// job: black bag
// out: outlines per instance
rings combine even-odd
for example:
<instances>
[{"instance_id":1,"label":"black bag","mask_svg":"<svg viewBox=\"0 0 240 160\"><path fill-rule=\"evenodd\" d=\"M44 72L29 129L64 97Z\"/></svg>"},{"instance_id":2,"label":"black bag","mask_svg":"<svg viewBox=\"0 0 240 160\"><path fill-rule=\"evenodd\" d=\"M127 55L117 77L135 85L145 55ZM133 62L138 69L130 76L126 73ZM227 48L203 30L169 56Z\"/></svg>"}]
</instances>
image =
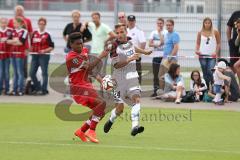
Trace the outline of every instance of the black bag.
<instances>
[{"instance_id":1,"label":"black bag","mask_svg":"<svg viewBox=\"0 0 240 160\"><path fill-rule=\"evenodd\" d=\"M187 91L185 96L182 97L182 101L180 102L187 103L194 103L195 101L195 93L192 91Z\"/></svg>"}]
</instances>

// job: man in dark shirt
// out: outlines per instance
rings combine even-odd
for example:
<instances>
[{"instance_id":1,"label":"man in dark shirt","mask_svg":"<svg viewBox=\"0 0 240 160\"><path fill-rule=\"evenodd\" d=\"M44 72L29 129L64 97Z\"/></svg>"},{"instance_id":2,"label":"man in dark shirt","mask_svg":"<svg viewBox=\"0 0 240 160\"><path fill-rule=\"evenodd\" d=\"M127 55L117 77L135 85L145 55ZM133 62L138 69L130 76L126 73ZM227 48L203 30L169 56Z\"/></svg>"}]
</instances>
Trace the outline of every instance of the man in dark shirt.
<instances>
[{"instance_id":1,"label":"man in dark shirt","mask_svg":"<svg viewBox=\"0 0 240 160\"><path fill-rule=\"evenodd\" d=\"M234 43L237 37L237 29L235 24L236 22L240 17L240 10L238 10L233 13L228 21L227 26L228 26L227 29L227 37L229 45L230 55L232 57L239 57L239 58L231 58L230 61L230 65L232 68L233 70L233 65L236 63L240 57L239 53L238 52L238 47L236 47Z\"/></svg>"},{"instance_id":2,"label":"man in dark shirt","mask_svg":"<svg viewBox=\"0 0 240 160\"><path fill-rule=\"evenodd\" d=\"M230 67L230 65L228 61L225 59L221 58L217 61L219 62L222 61L226 63L227 67L228 68L224 71L224 75L225 75L231 78L231 82L229 87L229 82L227 81L223 82L225 83L225 91L226 91L230 94L227 94L228 98L227 100L237 102L240 96L240 94L239 87L234 73L233 72Z\"/></svg>"},{"instance_id":3,"label":"man in dark shirt","mask_svg":"<svg viewBox=\"0 0 240 160\"><path fill-rule=\"evenodd\" d=\"M64 39L67 43L67 45L64 51L67 53L68 53L70 49L68 41L68 36L72 33L77 32L81 32L82 34L84 43L91 41L92 37L92 35L90 31L89 32L88 28L84 29L84 30L82 33L80 30L82 26L82 23L80 21L80 16L81 16L79 11L77 10L73 10L72 13L72 18L73 22L66 25L65 29L64 27L63 36ZM86 47L88 48L87 45Z\"/></svg>"}]
</instances>

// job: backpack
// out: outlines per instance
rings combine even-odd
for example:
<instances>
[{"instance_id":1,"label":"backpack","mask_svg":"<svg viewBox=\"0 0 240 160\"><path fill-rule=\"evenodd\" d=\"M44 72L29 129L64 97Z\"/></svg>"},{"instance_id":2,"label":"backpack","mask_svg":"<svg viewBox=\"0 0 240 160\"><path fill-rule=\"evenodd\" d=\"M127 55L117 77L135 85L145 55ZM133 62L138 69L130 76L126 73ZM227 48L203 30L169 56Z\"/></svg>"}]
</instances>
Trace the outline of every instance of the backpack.
<instances>
[{"instance_id":1,"label":"backpack","mask_svg":"<svg viewBox=\"0 0 240 160\"><path fill-rule=\"evenodd\" d=\"M194 91L187 91L186 95L182 97L182 98L181 102L186 103L194 103L195 101L195 95Z\"/></svg>"}]
</instances>

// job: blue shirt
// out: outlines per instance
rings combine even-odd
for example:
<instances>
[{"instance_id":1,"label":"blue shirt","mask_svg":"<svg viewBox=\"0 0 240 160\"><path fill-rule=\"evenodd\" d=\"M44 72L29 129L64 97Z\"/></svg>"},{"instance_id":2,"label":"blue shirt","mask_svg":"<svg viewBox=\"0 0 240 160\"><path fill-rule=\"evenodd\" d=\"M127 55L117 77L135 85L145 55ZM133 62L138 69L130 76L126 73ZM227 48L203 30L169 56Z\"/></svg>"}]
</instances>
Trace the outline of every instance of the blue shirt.
<instances>
[{"instance_id":1,"label":"blue shirt","mask_svg":"<svg viewBox=\"0 0 240 160\"><path fill-rule=\"evenodd\" d=\"M179 43L180 42L180 38L178 33L174 31L171 33L168 32L166 35L166 39L164 47L164 57L166 57L170 55L174 47L174 45Z\"/></svg>"}]
</instances>

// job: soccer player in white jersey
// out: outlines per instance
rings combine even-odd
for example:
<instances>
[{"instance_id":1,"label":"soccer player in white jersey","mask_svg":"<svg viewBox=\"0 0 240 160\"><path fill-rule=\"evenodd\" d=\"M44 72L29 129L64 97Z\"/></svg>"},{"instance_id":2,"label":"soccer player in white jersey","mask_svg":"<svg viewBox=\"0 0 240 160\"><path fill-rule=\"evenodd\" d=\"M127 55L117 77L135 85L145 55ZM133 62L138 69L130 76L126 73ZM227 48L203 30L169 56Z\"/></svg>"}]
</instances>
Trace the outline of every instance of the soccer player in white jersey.
<instances>
[{"instance_id":1,"label":"soccer player in white jersey","mask_svg":"<svg viewBox=\"0 0 240 160\"><path fill-rule=\"evenodd\" d=\"M138 74L136 68L136 61L140 56L140 54L150 55L152 51L146 51L134 46L132 41L130 37L127 37L127 31L126 26L122 24L115 25L115 32L117 35L117 39L112 44L114 49L111 51L110 55L114 69L112 77L117 81L117 87L114 94L115 106L111 113L110 119L105 123L104 128L104 133L108 133L115 120L123 111L124 107L124 102L131 106L131 114L132 126L131 135L134 136L144 131L144 127L139 125L140 113L140 101L141 91L138 79Z\"/></svg>"}]
</instances>

